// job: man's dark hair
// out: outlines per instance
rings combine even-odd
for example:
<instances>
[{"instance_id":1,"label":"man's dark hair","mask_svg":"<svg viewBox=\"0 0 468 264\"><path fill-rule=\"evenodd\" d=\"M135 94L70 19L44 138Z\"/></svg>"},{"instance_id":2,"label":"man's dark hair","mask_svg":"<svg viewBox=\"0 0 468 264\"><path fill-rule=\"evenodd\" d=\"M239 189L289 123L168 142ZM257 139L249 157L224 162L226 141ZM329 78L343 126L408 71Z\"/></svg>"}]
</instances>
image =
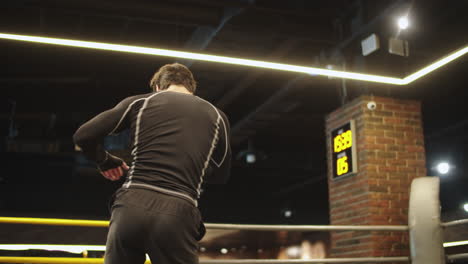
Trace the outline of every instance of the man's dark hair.
<instances>
[{"instance_id":1,"label":"man's dark hair","mask_svg":"<svg viewBox=\"0 0 468 264\"><path fill-rule=\"evenodd\" d=\"M154 75L150 81L150 87L156 92L156 86L159 86L160 90L166 90L171 84L184 86L190 93L195 93L196 87L196 82L191 71L184 65L177 63L167 64L161 67Z\"/></svg>"}]
</instances>

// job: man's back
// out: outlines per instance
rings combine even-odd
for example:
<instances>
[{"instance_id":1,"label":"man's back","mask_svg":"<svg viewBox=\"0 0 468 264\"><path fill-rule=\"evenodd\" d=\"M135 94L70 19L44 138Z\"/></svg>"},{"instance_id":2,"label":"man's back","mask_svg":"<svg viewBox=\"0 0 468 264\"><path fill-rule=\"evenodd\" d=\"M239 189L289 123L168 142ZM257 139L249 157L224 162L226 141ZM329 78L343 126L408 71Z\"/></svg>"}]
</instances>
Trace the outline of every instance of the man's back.
<instances>
[{"instance_id":1,"label":"man's back","mask_svg":"<svg viewBox=\"0 0 468 264\"><path fill-rule=\"evenodd\" d=\"M222 112L205 100L193 95L168 91L161 92L133 97L123 121L131 128L133 162L124 187L134 186L151 188L156 187L186 194L193 198L198 198L201 186L205 179L209 165L222 165L228 154L229 149L227 141L228 137L229 125L225 116Z\"/></svg>"}]
</instances>

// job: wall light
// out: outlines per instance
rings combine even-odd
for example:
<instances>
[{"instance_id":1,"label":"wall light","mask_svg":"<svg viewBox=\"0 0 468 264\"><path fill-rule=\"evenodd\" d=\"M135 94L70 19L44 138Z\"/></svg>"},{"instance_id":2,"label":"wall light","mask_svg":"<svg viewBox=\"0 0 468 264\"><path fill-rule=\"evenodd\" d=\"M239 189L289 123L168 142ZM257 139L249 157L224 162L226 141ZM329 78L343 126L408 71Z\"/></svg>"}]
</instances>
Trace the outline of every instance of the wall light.
<instances>
[{"instance_id":1,"label":"wall light","mask_svg":"<svg viewBox=\"0 0 468 264\"><path fill-rule=\"evenodd\" d=\"M468 46L457 51L402 79L393 77L342 71L319 68L294 65L230 57L204 54L146 47L124 45L96 42L46 37L11 34L0 33L0 39L5 39L68 46L86 48L143 54L187 59L221 63L277 70L340 78L397 85L405 85L410 83L460 57L468 52Z\"/></svg>"}]
</instances>

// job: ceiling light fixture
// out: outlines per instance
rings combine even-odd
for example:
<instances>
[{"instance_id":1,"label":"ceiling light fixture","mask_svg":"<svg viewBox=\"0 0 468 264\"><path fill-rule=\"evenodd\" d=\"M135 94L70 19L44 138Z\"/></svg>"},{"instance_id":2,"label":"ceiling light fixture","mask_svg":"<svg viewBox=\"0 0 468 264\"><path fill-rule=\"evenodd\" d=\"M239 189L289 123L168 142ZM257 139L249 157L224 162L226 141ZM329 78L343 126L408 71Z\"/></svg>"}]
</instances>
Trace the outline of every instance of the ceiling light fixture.
<instances>
[{"instance_id":1,"label":"ceiling light fixture","mask_svg":"<svg viewBox=\"0 0 468 264\"><path fill-rule=\"evenodd\" d=\"M371 82L399 85L405 85L410 83L460 57L468 52L468 46L447 56L416 72L403 79L399 78L359 73L334 70L270 62L230 57L196 53L171 50L136 46L114 44L98 42L84 41L67 39L11 34L0 33L0 39L5 39L59 45L86 48L124 52L180 58L230 64L261 68L294 72L318 75Z\"/></svg>"},{"instance_id":2,"label":"ceiling light fixture","mask_svg":"<svg viewBox=\"0 0 468 264\"><path fill-rule=\"evenodd\" d=\"M408 28L409 26L409 21L407 16L403 16L399 18L397 22L400 29L404 30Z\"/></svg>"},{"instance_id":3,"label":"ceiling light fixture","mask_svg":"<svg viewBox=\"0 0 468 264\"><path fill-rule=\"evenodd\" d=\"M446 247L450 247L461 246L468 245L468 240L464 241L460 241L450 242L443 243L443 246Z\"/></svg>"},{"instance_id":4,"label":"ceiling light fixture","mask_svg":"<svg viewBox=\"0 0 468 264\"><path fill-rule=\"evenodd\" d=\"M408 84L426 75L447 64L468 53L468 46L465 47L454 52L442 58L419 70L414 73L409 75L403 79L404 83L402 84Z\"/></svg>"}]
</instances>

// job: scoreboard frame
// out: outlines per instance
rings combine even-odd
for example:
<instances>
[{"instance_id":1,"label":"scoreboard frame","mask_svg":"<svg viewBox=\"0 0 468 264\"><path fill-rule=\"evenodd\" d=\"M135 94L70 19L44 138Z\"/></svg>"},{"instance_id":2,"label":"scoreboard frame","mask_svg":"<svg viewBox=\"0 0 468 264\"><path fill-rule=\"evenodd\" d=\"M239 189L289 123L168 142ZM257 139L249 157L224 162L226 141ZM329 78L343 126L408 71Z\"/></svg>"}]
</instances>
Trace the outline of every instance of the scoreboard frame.
<instances>
[{"instance_id":1,"label":"scoreboard frame","mask_svg":"<svg viewBox=\"0 0 468 264\"><path fill-rule=\"evenodd\" d=\"M349 121L338 127L332 130L330 134L331 143L332 163L332 180L336 180L355 175L358 171L357 157L356 150L356 137L355 120L349 120Z\"/></svg>"}]
</instances>

